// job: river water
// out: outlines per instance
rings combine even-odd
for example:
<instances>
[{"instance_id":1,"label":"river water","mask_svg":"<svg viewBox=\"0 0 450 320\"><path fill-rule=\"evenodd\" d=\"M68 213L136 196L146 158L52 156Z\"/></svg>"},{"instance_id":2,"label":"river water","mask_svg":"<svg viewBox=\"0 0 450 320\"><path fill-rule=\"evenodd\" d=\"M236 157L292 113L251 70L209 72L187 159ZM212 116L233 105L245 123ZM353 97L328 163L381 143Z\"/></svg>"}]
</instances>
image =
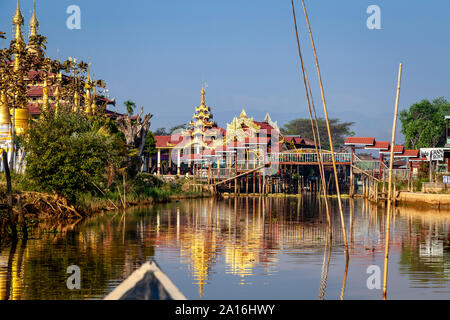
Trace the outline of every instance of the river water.
<instances>
[{"instance_id":1,"label":"river water","mask_svg":"<svg viewBox=\"0 0 450 320\"><path fill-rule=\"evenodd\" d=\"M185 296L192 299L382 299L382 290L377 289L377 270L381 271L380 278L382 287L386 211L360 199L343 199L345 223L348 236L350 257L347 266L339 213L336 199L330 199L332 208L332 246L329 241L326 214L322 201L306 193L302 198L231 198L222 200L206 199L189 200L129 210L126 214L110 213L69 226L44 227L45 232L37 230L30 240L0 249L0 299L102 299L146 260L153 258ZM450 299L450 212L396 208L391 221L391 245L389 265L388 299ZM81 290L68 290L66 282L68 277L67 266L78 265L81 271Z\"/></svg>"}]
</instances>

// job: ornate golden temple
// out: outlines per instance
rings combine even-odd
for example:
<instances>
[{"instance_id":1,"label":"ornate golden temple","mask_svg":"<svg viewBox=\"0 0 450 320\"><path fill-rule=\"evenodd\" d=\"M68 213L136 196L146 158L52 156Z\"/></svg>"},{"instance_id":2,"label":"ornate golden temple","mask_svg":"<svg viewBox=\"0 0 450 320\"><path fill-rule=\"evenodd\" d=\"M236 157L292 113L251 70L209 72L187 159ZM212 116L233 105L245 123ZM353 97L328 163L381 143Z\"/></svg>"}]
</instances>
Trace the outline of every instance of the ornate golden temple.
<instances>
[{"instance_id":1,"label":"ornate golden temple","mask_svg":"<svg viewBox=\"0 0 450 320\"><path fill-rule=\"evenodd\" d=\"M226 125L226 130L220 127L214 122L210 107L206 105L206 91L202 86L200 106L196 107L193 117L186 129L171 134L167 136L156 136L156 147L158 151L157 158L148 165L148 171L160 174L183 174L191 170L185 167L187 163L190 167L200 163L216 163L218 167L224 167L231 168L233 163L239 161L256 166L263 162L263 155L276 150L282 151L295 150L299 148L312 149L314 145L313 141L300 137L285 137L281 135L281 131L277 123L273 121L268 112L263 121L257 121L247 115L244 108L238 117L234 117L230 123ZM151 165L156 162L156 167Z\"/></svg>"},{"instance_id":2,"label":"ornate golden temple","mask_svg":"<svg viewBox=\"0 0 450 320\"><path fill-rule=\"evenodd\" d=\"M15 154L21 150L13 150L12 136L23 134L27 129L31 120L39 117L42 113L52 109L56 112L64 105L71 105L74 112L83 110L86 114L91 115L101 111L113 117L113 112L107 111L106 106L116 102L96 93L97 83L91 79L88 68L88 78L84 80L73 71L73 75L65 75L60 71L56 72L45 66L45 64L53 61L46 57L44 50L38 39L43 38L39 33L39 22L37 17L36 4L34 0L32 14L28 26L28 43L25 43L23 35L23 27L25 20L20 8L19 0L17 0L17 6L12 21L13 30L12 35L12 42L14 57L9 63L11 71L3 69L0 75L3 80L10 78L2 78L8 76L14 80L15 86L4 82L0 89L0 147L8 152L8 158L20 156ZM76 88L71 96L63 96L64 89L74 84ZM44 62L44 64L35 64L38 68L30 68L30 64L25 64L29 59ZM76 59L69 58L70 62L76 65ZM21 83L25 84L21 90Z\"/></svg>"}]
</instances>

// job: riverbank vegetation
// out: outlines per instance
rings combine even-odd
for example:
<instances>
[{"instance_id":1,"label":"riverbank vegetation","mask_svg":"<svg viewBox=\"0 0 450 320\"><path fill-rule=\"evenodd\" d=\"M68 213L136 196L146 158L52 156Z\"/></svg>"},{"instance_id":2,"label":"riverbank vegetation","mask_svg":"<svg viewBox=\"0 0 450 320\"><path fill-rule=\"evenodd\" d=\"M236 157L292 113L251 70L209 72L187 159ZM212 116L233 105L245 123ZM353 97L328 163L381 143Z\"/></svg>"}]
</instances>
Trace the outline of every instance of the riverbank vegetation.
<instances>
[{"instance_id":1,"label":"riverbank vegetation","mask_svg":"<svg viewBox=\"0 0 450 320\"><path fill-rule=\"evenodd\" d=\"M300 118L292 120L281 128L281 132L285 135L298 135L304 138L312 140L314 139L311 129L311 120L304 118ZM340 148L344 146L345 138L349 136L354 136L355 134L350 128L355 124L352 122L342 122L338 119L329 119L333 142L336 148ZM325 119L320 118L317 120L317 124L321 141L320 141L323 148L328 149L330 148L329 144L328 133Z\"/></svg>"},{"instance_id":2,"label":"riverbank vegetation","mask_svg":"<svg viewBox=\"0 0 450 320\"><path fill-rule=\"evenodd\" d=\"M401 133L405 136L405 144L406 148L413 149L425 148L442 147L446 144L446 127L445 116L450 113L450 103L443 97L430 101L426 99L412 105L411 105L409 109L401 111L399 118L402 125Z\"/></svg>"},{"instance_id":3,"label":"riverbank vegetation","mask_svg":"<svg viewBox=\"0 0 450 320\"><path fill-rule=\"evenodd\" d=\"M190 191L191 179L174 177L169 181L164 181L153 175L142 172L141 159L143 154L152 152L154 145L141 145L143 140L152 143L153 140L141 135L140 140L127 133L134 132L132 127L136 124L136 120L121 125L104 115L90 116L81 111L75 112L69 108L62 108L57 111L51 110L45 111L40 118L34 121L25 135L18 138L17 143L25 152L26 169L24 173L11 172L13 206L12 211L13 219L5 211L0 228L0 233L7 234L15 227L12 222L19 223L18 216L23 216L25 226L37 220L48 219L81 219L94 213L105 210L120 210L135 205L168 201L174 197L193 197L201 194ZM0 176L0 202L7 203L7 186L4 172Z\"/></svg>"}]
</instances>

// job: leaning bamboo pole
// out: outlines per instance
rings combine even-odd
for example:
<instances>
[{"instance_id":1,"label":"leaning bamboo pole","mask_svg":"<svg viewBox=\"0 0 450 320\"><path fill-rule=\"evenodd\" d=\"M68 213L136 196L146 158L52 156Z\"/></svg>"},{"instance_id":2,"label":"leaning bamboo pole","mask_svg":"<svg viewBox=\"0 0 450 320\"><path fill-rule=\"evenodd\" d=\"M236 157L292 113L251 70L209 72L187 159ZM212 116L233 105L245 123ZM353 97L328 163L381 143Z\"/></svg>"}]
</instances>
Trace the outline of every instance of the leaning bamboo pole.
<instances>
[{"instance_id":1,"label":"leaning bamboo pole","mask_svg":"<svg viewBox=\"0 0 450 320\"><path fill-rule=\"evenodd\" d=\"M311 105L309 87L302 54L301 51L301 47L300 43L295 10L294 4L293 0L291 0L294 22L299 57L301 65L303 80L305 88L305 92L307 100L308 109L310 117L312 131L319 170L322 183L322 191L323 191L326 210L327 217L327 221L330 226L331 223L331 219L328 201L325 179L325 176L321 155L319 152L315 126L313 118Z\"/></svg>"},{"instance_id":2,"label":"leaning bamboo pole","mask_svg":"<svg viewBox=\"0 0 450 320\"><path fill-rule=\"evenodd\" d=\"M398 81L396 99L395 105L394 118L392 132L391 146L390 155L389 180L388 185L388 193L387 200L388 198L385 238L385 254L384 269L383 292L383 299L386 299L387 295L387 286L388 266L389 252L390 230L391 201L392 199L392 176L394 156L395 139L396 131L396 127L398 112L399 101L401 84L402 68L402 62L399 66Z\"/></svg>"},{"instance_id":3,"label":"leaning bamboo pole","mask_svg":"<svg viewBox=\"0 0 450 320\"><path fill-rule=\"evenodd\" d=\"M339 181L338 176L335 156L332 137L331 132L328 115L326 102L323 85L319 64L317 54L310 24L304 1L305 0L301 0L308 28L310 38L314 55L316 66L319 82L321 93L324 110L324 112L329 140L331 154L337 194L341 221L342 226L342 230L346 252L346 257L349 257L348 249L348 245L345 225L343 213L342 202L339 185Z\"/></svg>"}]
</instances>

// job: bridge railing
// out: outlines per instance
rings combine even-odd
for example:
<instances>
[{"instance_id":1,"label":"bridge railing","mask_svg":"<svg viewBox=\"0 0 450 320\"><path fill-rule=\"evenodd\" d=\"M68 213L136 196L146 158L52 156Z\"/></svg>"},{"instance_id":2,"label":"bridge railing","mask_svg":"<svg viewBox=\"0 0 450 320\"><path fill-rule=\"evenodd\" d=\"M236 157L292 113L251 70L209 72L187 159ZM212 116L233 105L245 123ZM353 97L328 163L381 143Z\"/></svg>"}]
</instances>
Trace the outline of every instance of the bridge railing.
<instances>
[{"instance_id":1,"label":"bridge railing","mask_svg":"<svg viewBox=\"0 0 450 320\"><path fill-rule=\"evenodd\" d=\"M380 168L380 161L378 160L367 160L369 161L363 160L359 160L361 161L355 161L354 164L357 167L362 170L379 170ZM385 165L383 163L382 166L381 170L385 169Z\"/></svg>"},{"instance_id":2,"label":"bridge railing","mask_svg":"<svg viewBox=\"0 0 450 320\"><path fill-rule=\"evenodd\" d=\"M409 169L393 169L392 173L394 178L395 177L401 179L408 179L409 175L410 174ZM389 177L389 169L383 169L382 172L386 178Z\"/></svg>"},{"instance_id":3,"label":"bridge railing","mask_svg":"<svg viewBox=\"0 0 450 320\"><path fill-rule=\"evenodd\" d=\"M318 158L316 153L275 153L273 154L269 154L268 159L269 162L280 162L307 163L318 163ZM351 153L335 153L335 161L338 163L347 163L351 161ZM331 153L321 153L320 155L323 163L332 163L332 157Z\"/></svg>"}]
</instances>

